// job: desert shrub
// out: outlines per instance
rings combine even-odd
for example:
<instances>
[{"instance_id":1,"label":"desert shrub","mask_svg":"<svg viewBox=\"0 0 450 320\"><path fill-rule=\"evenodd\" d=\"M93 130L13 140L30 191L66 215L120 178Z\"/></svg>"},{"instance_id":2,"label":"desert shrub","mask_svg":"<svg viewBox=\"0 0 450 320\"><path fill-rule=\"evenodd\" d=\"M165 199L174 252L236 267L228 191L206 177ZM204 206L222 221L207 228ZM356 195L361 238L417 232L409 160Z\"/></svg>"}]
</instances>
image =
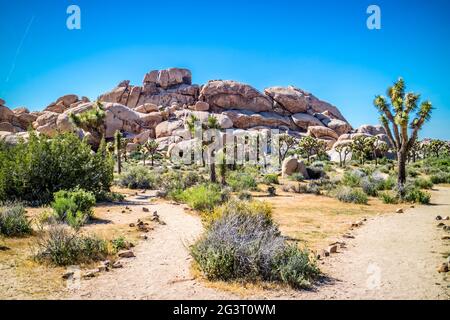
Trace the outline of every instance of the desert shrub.
<instances>
[{"instance_id":1,"label":"desert shrub","mask_svg":"<svg viewBox=\"0 0 450 320\"><path fill-rule=\"evenodd\" d=\"M54 192L61 190L69 190L79 186L88 191L92 192L96 195L103 191L109 191L113 178L113 162L112 158L102 145L97 152L93 152L85 140L81 141L75 134L62 134L48 140L44 135L38 136L31 132L29 142L11 146L0 145L0 200L20 200L34 205L51 203Z\"/></svg>"},{"instance_id":2,"label":"desert shrub","mask_svg":"<svg viewBox=\"0 0 450 320\"><path fill-rule=\"evenodd\" d=\"M450 183L450 173L440 172L438 174L434 174L430 176L430 181L434 184Z\"/></svg>"},{"instance_id":3,"label":"desert shrub","mask_svg":"<svg viewBox=\"0 0 450 320\"><path fill-rule=\"evenodd\" d=\"M299 182L304 181L304 176L300 173L296 172L294 173L290 176L287 178L292 181L296 181Z\"/></svg>"},{"instance_id":4,"label":"desert shrub","mask_svg":"<svg viewBox=\"0 0 450 320\"><path fill-rule=\"evenodd\" d=\"M247 200L247 201L252 199L253 197L251 193L247 191L240 191L237 195L238 199L243 200Z\"/></svg>"},{"instance_id":5,"label":"desert shrub","mask_svg":"<svg viewBox=\"0 0 450 320\"><path fill-rule=\"evenodd\" d=\"M419 174L418 170L414 168L410 167L408 167L407 170L407 175L411 177L417 177Z\"/></svg>"},{"instance_id":6,"label":"desert shrub","mask_svg":"<svg viewBox=\"0 0 450 320\"><path fill-rule=\"evenodd\" d=\"M180 192L173 194L174 199L187 204L193 209L201 211L211 211L215 206L219 204L224 200L219 186L214 184L203 184L194 186Z\"/></svg>"},{"instance_id":7,"label":"desert shrub","mask_svg":"<svg viewBox=\"0 0 450 320\"><path fill-rule=\"evenodd\" d=\"M129 245L129 244L126 239L122 236L121 236L111 240L111 244L114 252L117 252L124 249L128 249Z\"/></svg>"},{"instance_id":8,"label":"desert shrub","mask_svg":"<svg viewBox=\"0 0 450 320\"><path fill-rule=\"evenodd\" d=\"M431 194L427 192L425 192L417 188L407 188L406 191L405 195L404 200L408 202L418 203L425 204L430 204Z\"/></svg>"},{"instance_id":9,"label":"desert shrub","mask_svg":"<svg viewBox=\"0 0 450 320\"><path fill-rule=\"evenodd\" d=\"M30 220L26 216L26 212L22 204L18 203L8 203L0 206L0 234L5 236L12 237L27 235L32 233L32 229Z\"/></svg>"},{"instance_id":10,"label":"desert shrub","mask_svg":"<svg viewBox=\"0 0 450 320\"><path fill-rule=\"evenodd\" d=\"M246 190L256 190L257 188L257 184L256 175L253 173L245 171L230 171L227 178L227 182L234 192L236 192Z\"/></svg>"},{"instance_id":11,"label":"desert shrub","mask_svg":"<svg viewBox=\"0 0 450 320\"><path fill-rule=\"evenodd\" d=\"M433 187L433 183L430 179L422 178L419 177L414 180L414 184L417 188L422 189L432 189Z\"/></svg>"},{"instance_id":12,"label":"desert shrub","mask_svg":"<svg viewBox=\"0 0 450 320\"><path fill-rule=\"evenodd\" d=\"M368 177L365 177L361 179L361 183L360 184L363 191L363 192L369 196L371 196L376 197L378 193L379 188L379 184L378 184L374 181Z\"/></svg>"},{"instance_id":13,"label":"desert shrub","mask_svg":"<svg viewBox=\"0 0 450 320\"><path fill-rule=\"evenodd\" d=\"M71 191L62 190L55 193L54 196L54 200L51 205L51 206L59 221L65 222L74 228L77 229L86 223L93 215L93 208L96 202L95 196L90 192L78 188Z\"/></svg>"},{"instance_id":14,"label":"desert shrub","mask_svg":"<svg viewBox=\"0 0 450 320\"><path fill-rule=\"evenodd\" d=\"M115 192L111 192L103 191L105 192L101 192L96 196L96 200L99 202L121 202L125 200L125 196L123 194Z\"/></svg>"},{"instance_id":15,"label":"desert shrub","mask_svg":"<svg viewBox=\"0 0 450 320\"><path fill-rule=\"evenodd\" d=\"M285 248L280 255L276 257L273 267L273 278L285 283L294 288L307 288L311 286L311 279L313 279L320 274L319 270L316 265L312 263L308 252L304 251L293 245L290 245Z\"/></svg>"},{"instance_id":16,"label":"desert shrub","mask_svg":"<svg viewBox=\"0 0 450 320\"><path fill-rule=\"evenodd\" d=\"M359 170L354 170L352 171L346 171L341 181L342 184L346 186L353 187L357 187L360 185L361 181L361 180L365 175L365 173Z\"/></svg>"},{"instance_id":17,"label":"desert shrub","mask_svg":"<svg viewBox=\"0 0 450 320\"><path fill-rule=\"evenodd\" d=\"M363 192L357 189L349 187L344 186L337 189L336 195L337 199L343 202L350 203L362 204L366 204L368 203L368 199L367 195Z\"/></svg>"},{"instance_id":18,"label":"desert shrub","mask_svg":"<svg viewBox=\"0 0 450 320\"><path fill-rule=\"evenodd\" d=\"M124 170L120 176L118 182L120 186L132 189L153 189L155 185L156 181L156 177L149 169L144 166L140 165L129 165L124 168Z\"/></svg>"},{"instance_id":19,"label":"desert shrub","mask_svg":"<svg viewBox=\"0 0 450 320\"><path fill-rule=\"evenodd\" d=\"M285 238L281 236L277 226L263 214L242 214L238 212L225 212L222 216L213 222L207 229L203 237L192 246L191 253L200 268L209 279L216 280L240 280L248 281L259 280L280 281L285 282L295 287L302 287L317 277L319 273L314 261L310 258L308 253L304 252L304 257L299 253L291 254L291 248L286 242ZM302 257L306 258L305 263L302 263Z\"/></svg>"},{"instance_id":20,"label":"desert shrub","mask_svg":"<svg viewBox=\"0 0 450 320\"><path fill-rule=\"evenodd\" d=\"M250 201L242 200L231 199L219 206L215 207L213 211L205 216L207 224L222 218L225 214L233 214L256 215L261 215L265 217L267 223L271 223L272 219L272 206L268 202L255 200Z\"/></svg>"},{"instance_id":21,"label":"desert shrub","mask_svg":"<svg viewBox=\"0 0 450 320\"><path fill-rule=\"evenodd\" d=\"M41 262L46 262L58 266L65 266L80 263L87 263L103 259L108 255L108 247L106 241L93 236L80 235L71 231L62 225L54 225L49 228L46 234L39 238L37 245L37 251L35 255L35 259Z\"/></svg>"},{"instance_id":22,"label":"desert shrub","mask_svg":"<svg viewBox=\"0 0 450 320\"><path fill-rule=\"evenodd\" d=\"M392 195L391 193L387 192L381 192L380 194L379 192L379 197L382 201L383 203L388 204L397 204L398 202L398 198Z\"/></svg>"},{"instance_id":23,"label":"desert shrub","mask_svg":"<svg viewBox=\"0 0 450 320\"><path fill-rule=\"evenodd\" d=\"M266 174L263 178L263 183L266 184L270 185L271 184L279 184L278 175L276 174Z\"/></svg>"}]
</instances>

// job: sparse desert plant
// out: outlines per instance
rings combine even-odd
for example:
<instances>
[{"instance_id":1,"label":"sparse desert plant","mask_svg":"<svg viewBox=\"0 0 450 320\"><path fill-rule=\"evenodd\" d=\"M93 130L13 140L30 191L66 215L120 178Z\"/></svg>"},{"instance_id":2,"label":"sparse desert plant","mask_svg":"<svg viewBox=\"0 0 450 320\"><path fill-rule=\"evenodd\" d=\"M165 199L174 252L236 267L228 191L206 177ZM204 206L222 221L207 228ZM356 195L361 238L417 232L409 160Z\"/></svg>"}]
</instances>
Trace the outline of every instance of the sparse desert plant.
<instances>
[{"instance_id":1,"label":"sparse desert plant","mask_svg":"<svg viewBox=\"0 0 450 320\"><path fill-rule=\"evenodd\" d=\"M304 181L305 178L304 177L301 173L296 172L294 173L290 176L287 178L292 181L296 181L299 182Z\"/></svg>"},{"instance_id":2,"label":"sparse desert plant","mask_svg":"<svg viewBox=\"0 0 450 320\"><path fill-rule=\"evenodd\" d=\"M365 175L365 173L360 170L354 170L352 171L346 171L341 181L342 184L346 186L353 187L357 187L360 185L361 181L361 180Z\"/></svg>"},{"instance_id":3,"label":"sparse desert plant","mask_svg":"<svg viewBox=\"0 0 450 320\"><path fill-rule=\"evenodd\" d=\"M427 192L425 192L417 188L407 188L406 195L405 193L404 199L405 201L415 203L426 204L430 204L431 194Z\"/></svg>"},{"instance_id":4,"label":"sparse desert plant","mask_svg":"<svg viewBox=\"0 0 450 320\"><path fill-rule=\"evenodd\" d=\"M255 213L225 212L222 216L213 222L207 229L204 235L191 247L191 253L201 270L210 280L237 280L246 281L263 280L284 282L295 287L303 287L315 279L319 274L317 267L306 251L303 256L298 252L292 253L293 249L287 244L285 238L281 236L277 226L267 219L267 215ZM303 257L307 258L303 264Z\"/></svg>"},{"instance_id":5,"label":"sparse desert plant","mask_svg":"<svg viewBox=\"0 0 450 320\"><path fill-rule=\"evenodd\" d=\"M421 189L432 189L434 184L433 183L430 179L422 178L420 177L414 180L414 182L415 186Z\"/></svg>"},{"instance_id":6,"label":"sparse desert plant","mask_svg":"<svg viewBox=\"0 0 450 320\"><path fill-rule=\"evenodd\" d=\"M379 194L379 198L381 199L383 203L388 204L397 204L398 202L398 201L397 197L393 196L390 192L380 192Z\"/></svg>"},{"instance_id":7,"label":"sparse desert plant","mask_svg":"<svg viewBox=\"0 0 450 320\"><path fill-rule=\"evenodd\" d=\"M127 240L122 236L120 236L111 240L111 245L114 252L119 252L120 250L127 249L129 248L129 244Z\"/></svg>"},{"instance_id":8,"label":"sparse desert plant","mask_svg":"<svg viewBox=\"0 0 450 320\"><path fill-rule=\"evenodd\" d=\"M241 200L231 199L219 206L215 207L213 211L205 216L207 223L208 224L222 218L225 214L244 214L253 215L257 214L262 215L267 219L267 223L271 223L272 219L272 206L268 202L255 200Z\"/></svg>"},{"instance_id":9,"label":"sparse desert plant","mask_svg":"<svg viewBox=\"0 0 450 320\"><path fill-rule=\"evenodd\" d=\"M368 203L368 199L367 195L363 192L357 189L345 186L337 189L336 195L337 199L343 202L349 203L362 204L366 204Z\"/></svg>"},{"instance_id":10,"label":"sparse desert plant","mask_svg":"<svg viewBox=\"0 0 450 320\"><path fill-rule=\"evenodd\" d=\"M30 220L26 217L26 213L25 209L22 204L18 203L4 203L0 208L0 234L9 237L14 237L27 235L32 233L32 229Z\"/></svg>"},{"instance_id":11,"label":"sparse desert plant","mask_svg":"<svg viewBox=\"0 0 450 320\"><path fill-rule=\"evenodd\" d=\"M118 182L120 186L125 187L132 189L154 189L156 182L156 178L154 174L147 167L140 165L129 165L124 168L123 172L119 176Z\"/></svg>"},{"instance_id":12,"label":"sparse desert plant","mask_svg":"<svg viewBox=\"0 0 450 320\"><path fill-rule=\"evenodd\" d=\"M219 186L215 184L202 184L200 185L194 186L173 195L174 199L187 204L193 209L207 212L213 210L214 207L219 204L224 200Z\"/></svg>"},{"instance_id":13,"label":"sparse desert plant","mask_svg":"<svg viewBox=\"0 0 450 320\"><path fill-rule=\"evenodd\" d=\"M236 170L238 171L230 171L227 180L228 185L231 187L234 192L246 190L256 190L257 188L257 184L256 175L253 173L246 171Z\"/></svg>"},{"instance_id":14,"label":"sparse desert plant","mask_svg":"<svg viewBox=\"0 0 450 320\"><path fill-rule=\"evenodd\" d=\"M377 196L380 184L374 181L368 177L365 177L361 179L361 181L360 185L364 193L370 196L376 197Z\"/></svg>"},{"instance_id":15,"label":"sparse desert plant","mask_svg":"<svg viewBox=\"0 0 450 320\"><path fill-rule=\"evenodd\" d=\"M96 202L95 196L91 193L78 188L70 191L62 190L54 194L54 200L51 205L51 206L59 221L65 222L73 228L78 229L88 221L93 215L93 208Z\"/></svg>"},{"instance_id":16,"label":"sparse desert plant","mask_svg":"<svg viewBox=\"0 0 450 320\"><path fill-rule=\"evenodd\" d=\"M263 178L263 183L270 185L271 184L279 184L278 175L276 174L266 174Z\"/></svg>"},{"instance_id":17,"label":"sparse desert plant","mask_svg":"<svg viewBox=\"0 0 450 320\"><path fill-rule=\"evenodd\" d=\"M87 263L103 259L108 255L108 250L106 241L93 236L81 235L70 230L63 225L57 225L52 225L45 234L40 237L37 242L37 250L35 254L35 259L41 262L46 262L58 266L65 266L80 263Z\"/></svg>"},{"instance_id":18,"label":"sparse desert plant","mask_svg":"<svg viewBox=\"0 0 450 320\"><path fill-rule=\"evenodd\" d=\"M251 193L247 191L240 191L237 195L238 199L242 200L246 200L248 201L252 199L253 198Z\"/></svg>"}]
</instances>

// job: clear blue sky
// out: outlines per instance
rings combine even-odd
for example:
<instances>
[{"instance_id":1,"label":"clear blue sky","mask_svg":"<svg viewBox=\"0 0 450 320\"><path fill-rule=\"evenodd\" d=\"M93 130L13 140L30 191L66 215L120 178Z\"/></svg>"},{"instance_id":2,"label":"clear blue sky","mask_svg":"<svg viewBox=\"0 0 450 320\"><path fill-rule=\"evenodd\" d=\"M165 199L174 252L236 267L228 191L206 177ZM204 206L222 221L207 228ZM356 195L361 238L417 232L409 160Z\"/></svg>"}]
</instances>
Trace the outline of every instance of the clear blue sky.
<instances>
[{"instance_id":1,"label":"clear blue sky","mask_svg":"<svg viewBox=\"0 0 450 320\"><path fill-rule=\"evenodd\" d=\"M92 98L113 88L120 80L129 79L135 84L140 84L145 73L151 70L178 66L192 69L194 83L203 83L210 79L233 79L251 84L260 90L273 85L296 85L337 106L355 127L365 123L377 123L377 113L371 103L376 94L384 94L387 87L399 76L404 77L410 90L416 91L432 101L436 109L422 136L450 139L450 93L448 80L450 73L450 0L410 0L282 1L239 1L235 0L219 1L143 1L58 0L50 1L0 0L0 95L10 107L27 106L35 111L41 109L61 95L74 93ZM366 8L371 4L380 5L382 12L382 30L372 32L366 28ZM66 9L72 3L81 7L82 29L70 31L66 27Z\"/></svg>"}]
</instances>

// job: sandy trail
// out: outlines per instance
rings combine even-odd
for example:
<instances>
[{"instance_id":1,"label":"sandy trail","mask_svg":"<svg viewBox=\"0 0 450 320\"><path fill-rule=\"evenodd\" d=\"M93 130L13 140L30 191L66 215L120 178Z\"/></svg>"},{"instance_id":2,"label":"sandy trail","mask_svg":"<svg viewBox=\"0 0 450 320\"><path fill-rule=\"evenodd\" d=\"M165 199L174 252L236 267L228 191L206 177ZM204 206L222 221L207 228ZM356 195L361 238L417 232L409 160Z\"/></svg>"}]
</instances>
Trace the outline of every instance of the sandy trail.
<instances>
[{"instance_id":1,"label":"sandy trail","mask_svg":"<svg viewBox=\"0 0 450 320\"><path fill-rule=\"evenodd\" d=\"M406 209L405 213L381 216L371 219L353 233L357 237L352 240L346 240L347 248L327 259L321 267L331 280L311 291L295 291L291 290L254 292L245 298L263 299L450 299L450 294L448 276L437 273L436 267L445 261L443 254L450 251L448 241L441 239L444 234L444 230L437 228L436 215L446 216L450 214L450 188L440 188L433 192L432 206L418 206ZM68 298L83 299L230 299L243 298L229 293L206 287L191 276L190 271L191 260L187 248L188 244L201 234L202 226L199 217L187 214L182 207L166 204L154 205L163 221L168 225L158 227L147 241L141 243L135 249L136 257L127 261L125 268L111 271L91 280L82 280L80 289L70 293Z\"/></svg>"},{"instance_id":2,"label":"sandy trail","mask_svg":"<svg viewBox=\"0 0 450 320\"><path fill-rule=\"evenodd\" d=\"M133 250L137 258L123 259L125 268L112 270L93 279L81 281L81 288L69 293L69 298L74 299L233 299L232 294L222 293L210 288L206 288L193 279L190 273L191 259L187 247L202 233L202 225L199 217L185 213L182 206L178 206L167 204L158 204L156 205L143 205L152 211L157 210L161 220L167 224L156 227L155 231L150 232L148 240L142 242Z\"/></svg>"},{"instance_id":3,"label":"sandy trail","mask_svg":"<svg viewBox=\"0 0 450 320\"><path fill-rule=\"evenodd\" d=\"M446 232L437 227L438 222L434 219L438 214L442 216L450 216L450 189L441 187L432 192L432 205L409 208L402 214L395 214L375 218L369 221L362 227L355 232L356 238L347 242L348 248L328 259L324 267L334 280L332 285L327 285L318 289L317 296L307 298L334 299L450 299L450 276L437 273L437 267L446 261L442 254L450 252L449 240L441 240Z\"/></svg>"}]
</instances>

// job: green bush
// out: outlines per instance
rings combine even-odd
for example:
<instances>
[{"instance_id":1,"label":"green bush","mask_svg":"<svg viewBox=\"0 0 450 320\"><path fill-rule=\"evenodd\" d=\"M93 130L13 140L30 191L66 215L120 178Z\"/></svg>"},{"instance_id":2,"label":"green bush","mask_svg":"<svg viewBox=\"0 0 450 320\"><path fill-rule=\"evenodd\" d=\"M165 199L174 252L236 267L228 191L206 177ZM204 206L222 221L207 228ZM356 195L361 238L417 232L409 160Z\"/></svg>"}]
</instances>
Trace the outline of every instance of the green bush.
<instances>
[{"instance_id":1,"label":"green bush","mask_svg":"<svg viewBox=\"0 0 450 320\"><path fill-rule=\"evenodd\" d=\"M383 203L388 204L397 204L398 202L398 198L392 195L388 192L381 192L383 193L379 193L379 197L382 201Z\"/></svg>"},{"instance_id":2,"label":"green bush","mask_svg":"<svg viewBox=\"0 0 450 320\"><path fill-rule=\"evenodd\" d=\"M410 188L412 189L407 189L404 200L408 202L418 203L425 204L430 204L431 194L427 192L425 192L417 188Z\"/></svg>"},{"instance_id":3,"label":"green bush","mask_svg":"<svg viewBox=\"0 0 450 320\"><path fill-rule=\"evenodd\" d=\"M440 172L438 174L434 174L430 176L430 180L433 184L437 184L450 183L450 173Z\"/></svg>"},{"instance_id":4,"label":"green bush","mask_svg":"<svg viewBox=\"0 0 450 320\"><path fill-rule=\"evenodd\" d=\"M97 152L93 153L90 146L73 134L65 134L59 135L52 139L48 139L42 135L38 137L31 131L28 143L23 142L13 146L7 146L0 142L0 201L9 201L20 200L34 205L47 204L52 201L54 192L61 190L69 190L81 185L85 190L93 192L96 196L102 192L109 190L113 180L113 160L103 144Z\"/></svg>"},{"instance_id":5,"label":"green bush","mask_svg":"<svg viewBox=\"0 0 450 320\"><path fill-rule=\"evenodd\" d=\"M77 229L86 223L93 215L93 208L96 202L95 196L90 192L78 188L71 191L62 190L55 193L54 196L54 202L52 202L51 206L60 222L65 222L74 228Z\"/></svg>"},{"instance_id":6,"label":"green bush","mask_svg":"<svg viewBox=\"0 0 450 320\"><path fill-rule=\"evenodd\" d=\"M191 187L183 191L173 194L174 200L179 201L185 203L190 207L195 210L204 211L211 211L217 205L224 201L221 190L219 186L214 184L202 184L195 186Z\"/></svg>"},{"instance_id":7,"label":"green bush","mask_svg":"<svg viewBox=\"0 0 450 320\"><path fill-rule=\"evenodd\" d=\"M121 236L111 240L111 244L114 251L115 252L117 252L124 249L128 249L129 245L129 244L123 236Z\"/></svg>"},{"instance_id":8,"label":"green bush","mask_svg":"<svg viewBox=\"0 0 450 320\"><path fill-rule=\"evenodd\" d=\"M337 191L336 195L337 199L343 202L350 203L363 204L367 204L368 202L368 198L366 194L360 190L349 187L340 187Z\"/></svg>"},{"instance_id":9,"label":"green bush","mask_svg":"<svg viewBox=\"0 0 450 320\"><path fill-rule=\"evenodd\" d=\"M3 205L0 209L0 234L5 236L12 237L27 235L32 233L31 222L27 219L25 210L22 204L18 203L9 203Z\"/></svg>"},{"instance_id":10,"label":"green bush","mask_svg":"<svg viewBox=\"0 0 450 320\"><path fill-rule=\"evenodd\" d=\"M231 187L234 192L242 191L247 190L256 190L257 188L257 182L255 173L244 171L232 171L228 173L227 182L230 187Z\"/></svg>"},{"instance_id":11,"label":"green bush","mask_svg":"<svg viewBox=\"0 0 450 320\"><path fill-rule=\"evenodd\" d=\"M355 170L351 172L347 171L345 172L343 177L341 181L342 184L346 186L352 187L356 187L360 186L361 180L365 175L362 171L358 170Z\"/></svg>"},{"instance_id":12,"label":"green bush","mask_svg":"<svg viewBox=\"0 0 450 320\"><path fill-rule=\"evenodd\" d=\"M294 181L300 182L304 181L305 178L304 177L301 173L296 172L294 173L290 176L288 178L289 180Z\"/></svg>"},{"instance_id":13,"label":"green bush","mask_svg":"<svg viewBox=\"0 0 450 320\"><path fill-rule=\"evenodd\" d=\"M224 212L208 227L204 235L191 248L191 253L202 272L211 280L232 280L249 281L262 280L283 282L295 287L304 287L319 276L319 271L307 252L289 246L276 225L267 216L256 209L248 211L248 206L242 210L233 206L228 208L224 208Z\"/></svg>"},{"instance_id":14,"label":"green bush","mask_svg":"<svg viewBox=\"0 0 450 320\"><path fill-rule=\"evenodd\" d=\"M263 183L266 184L270 185L271 184L279 184L278 175L276 174L266 174L263 178Z\"/></svg>"},{"instance_id":15,"label":"green bush","mask_svg":"<svg viewBox=\"0 0 450 320\"><path fill-rule=\"evenodd\" d=\"M37 247L37 251L35 255L35 259L41 262L46 262L58 266L65 266L80 263L88 263L104 259L109 254L108 249L107 242L96 237L92 236L85 236L72 232L62 225L52 225L47 233L38 240Z\"/></svg>"},{"instance_id":16,"label":"green bush","mask_svg":"<svg viewBox=\"0 0 450 320\"><path fill-rule=\"evenodd\" d=\"M120 176L118 182L120 186L132 189L153 189L155 185L156 181L156 177L147 167L140 165L129 165L124 168L124 170Z\"/></svg>"},{"instance_id":17,"label":"green bush","mask_svg":"<svg viewBox=\"0 0 450 320\"><path fill-rule=\"evenodd\" d=\"M433 183L430 179L422 178L418 178L414 180L414 182L415 186L420 189L432 189L433 187Z\"/></svg>"}]
</instances>

